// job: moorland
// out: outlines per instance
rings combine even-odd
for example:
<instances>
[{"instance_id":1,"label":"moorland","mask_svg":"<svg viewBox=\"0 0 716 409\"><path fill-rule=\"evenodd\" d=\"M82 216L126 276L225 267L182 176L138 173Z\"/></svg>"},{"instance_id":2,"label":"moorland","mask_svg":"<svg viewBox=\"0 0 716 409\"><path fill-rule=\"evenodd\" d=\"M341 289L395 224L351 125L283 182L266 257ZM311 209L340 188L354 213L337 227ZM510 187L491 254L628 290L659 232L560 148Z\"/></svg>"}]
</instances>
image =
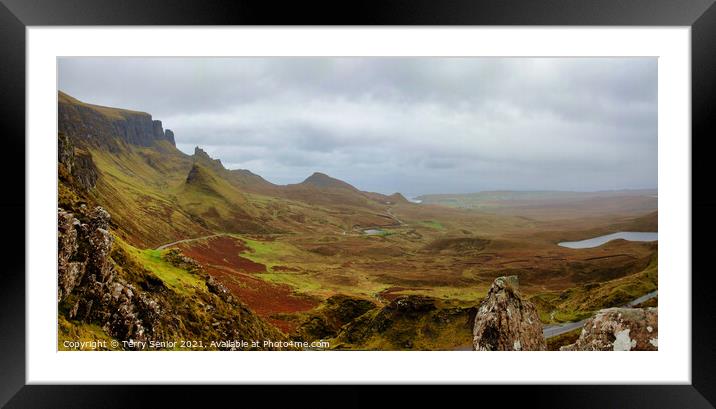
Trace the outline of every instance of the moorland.
<instances>
[{"instance_id":1,"label":"moorland","mask_svg":"<svg viewBox=\"0 0 716 409\"><path fill-rule=\"evenodd\" d=\"M317 171L296 184L276 185L247 169L229 169L198 146L190 156L176 148L173 133L146 113L89 104L58 92L58 207L79 215L98 205L111 215L109 229L114 241L110 262L118 275L144 293L181 306L173 319L186 322L162 333L165 338L177 337L191 325L194 336L213 337L211 309L205 307L210 279L219 283L264 325L287 339L329 340L331 349L458 349L470 344L474 313L496 276L518 275L522 292L536 305L544 325L582 320L603 307L621 306L658 288L658 243L614 240L595 248L573 249L558 246L559 242L580 240L621 231L658 231L657 190L630 190L599 192L482 192L471 194L429 194L409 200L399 192L389 194L370 192ZM60 339L117 338L101 321L71 316L72 300L60 302ZM198 269L176 262L178 255L195 261Z\"/></svg>"}]
</instances>

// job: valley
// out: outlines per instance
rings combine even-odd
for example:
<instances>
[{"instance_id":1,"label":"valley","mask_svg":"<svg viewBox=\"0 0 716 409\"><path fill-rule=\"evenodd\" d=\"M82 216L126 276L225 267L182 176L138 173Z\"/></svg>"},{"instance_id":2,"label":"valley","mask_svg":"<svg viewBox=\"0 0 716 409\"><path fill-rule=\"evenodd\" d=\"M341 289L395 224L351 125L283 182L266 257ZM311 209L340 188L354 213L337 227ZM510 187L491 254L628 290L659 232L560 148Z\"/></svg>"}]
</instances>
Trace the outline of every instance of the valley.
<instances>
[{"instance_id":1,"label":"valley","mask_svg":"<svg viewBox=\"0 0 716 409\"><path fill-rule=\"evenodd\" d=\"M411 202L398 192L389 194L362 191L359 187L316 171L299 184L277 185L246 169L229 169L198 146L190 156L176 148L173 133L144 113L87 104L61 92L58 96L59 189L57 206L78 215L97 205L110 214L109 230L124 256L111 258L117 271L130 283L158 282L141 288L148 294L161 294L176 303L209 305L206 284L215 280L250 311L262 333L303 341L327 339L334 349L455 349L471 342L474 314L496 277L518 275L521 290L535 305L543 325L581 321L603 308L623 305L658 289L658 242L616 239L588 248L567 248L558 243L584 240L620 232L658 232L657 191L645 190L580 193L568 192L485 192L468 195L424 195ZM64 337L113 338L101 321L84 321L68 315L72 305L59 308ZM194 311L179 314L181 322L194 320ZM233 303L222 303L222 314ZM210 317L213 308L202 307ZM203 318L211 328L213 319ZM191 333L201 337L200 328Z\"/></svg>"}]
</instances>

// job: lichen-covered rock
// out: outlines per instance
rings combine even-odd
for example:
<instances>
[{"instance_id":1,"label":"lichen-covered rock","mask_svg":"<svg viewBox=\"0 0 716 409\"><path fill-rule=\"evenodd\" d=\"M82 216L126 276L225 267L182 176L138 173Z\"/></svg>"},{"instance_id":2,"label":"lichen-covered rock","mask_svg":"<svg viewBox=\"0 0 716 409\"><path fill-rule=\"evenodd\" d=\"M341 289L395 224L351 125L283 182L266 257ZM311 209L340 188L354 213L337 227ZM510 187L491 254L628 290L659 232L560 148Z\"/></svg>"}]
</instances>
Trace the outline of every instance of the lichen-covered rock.
<instances>
[{"instance_id":1,"label":"lichen-covered rock","mask_svg":"<svg viewBox=\"0 0 716 409\"><path fill-rule=\"evenodd\" d=\"M110 257L114 240L113 236L108 232L110 218L109 214L101 207L97 207L88 213L83 206L84 217L87 222L83 224L74 214L58 209L58 302L64 301L73 293L77 295L69 312L70 318L80 317L89 318L94 308L100 306L103 302L104 295L109 292L109 286L114 277L114 271Z\"/></svg>"},{"instance_id":2,"label":"lichen-covered rock","mask_svg":"<svg viewBox=\"0 0 716 409\"><path fill-rule=\"evenodd\" d=\"M486 297L481 304L476 315L473 331L473 350L483 351L546 350L546 344L542 333L543 329L535 306L520 295L517 276L508 276L495 279Z\"/></svg>"},{"instance_id":3,"label":"lichen-covered rock","mask_svg":"<svg viewBox=\"0 0 716 409\"><path fill-rule=\"evenodd\" d=\"M91 155L87 150L76 148L74 144L66 134L58 132L58 167L64 167L65 173L71 175L72 180L67 182L77 185L85 190L93 189L96 185L99 174ZM60 169L60 175L63 173Z\"/></svg>"},{"instance_id":4,"label":"lichen-covered rock","mask_svg":"<svg viewBox=\"0 0 716 409\"><path fill-rule=\"evenodd\" d=\"M658 308L608 308L600 311L593 317L586 321L580 336L574 344L561 347L560 350L567 351L601 351L658 350Z\"/></svg>"},{"instance_id":5,"label":"lichen-covered rock","mask_svg":"<svg viewBox=\"0 0 716 409\"><path fill-rule=\"evenodd\" d=\"M188 340L230 340L237 339L281 341L286 339L285 335L264 321L233 296L227 288L204 272L196 261L173 249L164 256L166 261L204 279L208 291L196 291L188 298L172 291L157 277L134 262L121 247L114 248L114 238L109 231L110 214L99 206L90 211L83 204L78 210L77 215L58 208L58 302L61 312L68 321L97 324L111 337L129 343L123 344L123 349L146 349L147 341ZM251 349L292 349L279 346L260 346ZM219 346L210 349L237 349L233 345Z\"/></svg>"},{"instance_id":6,"label":"lichen-covered rock","mask_svg":"<svg viewBox=\"0 0 716 409\"><path fill-rule=\"evenodd\" d=\"M88 322L100 322L110 335L123 340L147 341L159 314L157 302L146 296L138 296L133 286L121 280L115 280L115 273L110 255L112 251L114 239L109 230L110 214L101 207L97 207L81 216L88 222L82 223L74 214L58 209L58 302L63 302L72 296L67 318L82 320Z\"/></svg>"},{"instance_id":7,"label":"lichen-covered rock","mask_svg":"<svg viewBox=\"0 0 716 409\"><path fill-rule=\"evenodd\" d=\"M80 227L80 222L72 214L59 208L58 213L58 301L64 300L67 296L79 283L84 274L86 263L75 259L79 249L78 236L78 230Z\"/></svg>"}]
</instances>

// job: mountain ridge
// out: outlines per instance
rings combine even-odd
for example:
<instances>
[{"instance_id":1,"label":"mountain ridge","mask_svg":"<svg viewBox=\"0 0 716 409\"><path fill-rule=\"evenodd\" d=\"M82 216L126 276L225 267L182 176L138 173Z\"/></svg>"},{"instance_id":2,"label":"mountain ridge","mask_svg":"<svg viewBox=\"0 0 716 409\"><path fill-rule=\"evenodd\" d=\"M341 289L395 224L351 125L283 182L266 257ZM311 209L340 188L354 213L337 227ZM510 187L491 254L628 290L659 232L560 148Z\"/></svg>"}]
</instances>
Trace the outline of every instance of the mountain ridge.
<instances>
[{"instance_id":1,"label":"mountain ridge","mask_svg":"<svg viewBox=\"0 0 716 409\"><path fill-rule=\"evenodd\" d=\"M58 90L58 130L66 134L77 142L82 141L95 145L105 145L114 150L119 149L114 139L118 137L123 142L127 144L147 147L152 146L161 141L165 141L176 147L173 131L164 129L161 121L153 119L151 115L147 113L84 103Z\"/></svg>"},{"instance_id":2,"label":"mountain ridge","mask_svg":"<svg viewBox=\"0 0 716 409\"><path fill-rule=\"evenodd\" d=\"M111 213L122 238L134 245L152 247L183 238L204 236L213 232L262 233L285 231L310 231L326 223L326 216L332 224L349 230L355 225L371 226L385 223L384 204L391 201L387 196L363 192L345 182L321 173L312 174L302 183L290 185L275 185L247 169L226 169L220 159L214 159L198 145L190 156L176 148L171 131L160 131L163 125L146 113L88 104L58 91L58 142L63 149L58 159L68 178L83 182L84 188L73 192L71 183L61 186L61 204L71 208L77 203L90 201L103 206ZM327 216L326 209L333 209L334 216Z\"/></svg>"}]
</instances>

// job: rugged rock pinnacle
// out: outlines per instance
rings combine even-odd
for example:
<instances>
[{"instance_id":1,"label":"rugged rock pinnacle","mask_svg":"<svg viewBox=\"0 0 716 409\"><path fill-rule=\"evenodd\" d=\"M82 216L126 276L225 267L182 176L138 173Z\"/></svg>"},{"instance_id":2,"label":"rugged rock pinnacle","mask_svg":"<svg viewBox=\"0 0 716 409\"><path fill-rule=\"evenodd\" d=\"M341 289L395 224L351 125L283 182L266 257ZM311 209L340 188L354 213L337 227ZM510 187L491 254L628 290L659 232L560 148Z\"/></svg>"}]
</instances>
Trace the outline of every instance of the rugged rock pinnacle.
<instances>
[{"instance_id":1,"label":"rugged rock pinnacle","mask_svg":"<svg viewBox=\"0 0 716 409\"><path fill-rule=\"evenodd\" d=\"M546 345L542 332L542 326L535 306L520 295L517 275L496 278L486 297L483 301L476 315L473 331L473 350L482 351L493 351L500 350L504 351L523 350L546 350Z\"/></svg>"}]
</instances>

